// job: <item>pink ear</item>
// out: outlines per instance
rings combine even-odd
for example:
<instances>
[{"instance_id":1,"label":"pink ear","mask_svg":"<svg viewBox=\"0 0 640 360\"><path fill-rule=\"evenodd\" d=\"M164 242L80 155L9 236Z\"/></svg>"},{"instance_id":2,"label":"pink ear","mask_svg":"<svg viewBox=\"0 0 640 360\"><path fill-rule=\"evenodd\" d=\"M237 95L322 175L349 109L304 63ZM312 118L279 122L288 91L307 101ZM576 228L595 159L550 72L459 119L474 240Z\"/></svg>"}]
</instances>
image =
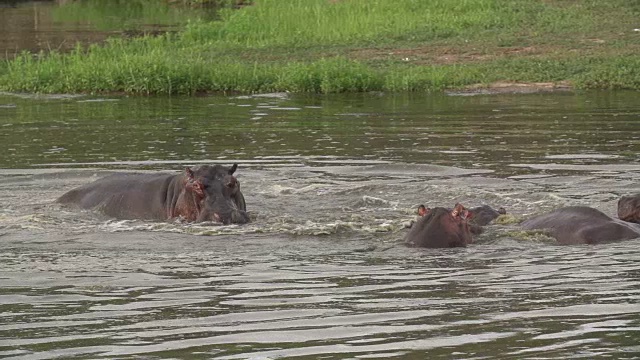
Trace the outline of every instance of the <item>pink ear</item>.
<instances>
[{"instance_id":1,"label":"pink ear","mask_svg":"<svg viewBox=\"0 0 640 360\"><path fill-rule=\"evenodd\" d=\"M420 205L418 209L418 215L420 216L424 216L430 213L430 208L426 208L424 205Z\"/></svg>"},{"instance_id":2,"label":"pink ear","mask_svg":"<svg viewBox=\"0 0 640 360\"><path fill-rule=\"evenodd\" d=\"M456 203L453 210L452 210L451 214L454 218L455 217L459 215L462 215L464 210L466 210L462 204L458 203Z\"/></svg>"}]
</instances>

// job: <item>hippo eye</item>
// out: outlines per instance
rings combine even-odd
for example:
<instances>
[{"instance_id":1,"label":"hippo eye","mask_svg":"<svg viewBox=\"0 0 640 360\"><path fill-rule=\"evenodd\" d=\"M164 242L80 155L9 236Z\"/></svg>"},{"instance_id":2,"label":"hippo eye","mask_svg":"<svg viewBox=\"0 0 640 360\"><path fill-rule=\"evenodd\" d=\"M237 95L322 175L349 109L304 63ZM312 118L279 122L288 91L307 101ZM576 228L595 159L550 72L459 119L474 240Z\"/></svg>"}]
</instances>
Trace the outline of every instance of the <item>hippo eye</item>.
<instances>
[{"instance_id":1,"label":"hippo eye","mask_svg":"<svg viewBox=\"0 0 640 360\"><path fill-rule=\"evenodd\" d=\"M225 183L225 186L229 188L235 188L237 184L237 180L235 178L231 178L228 182Z\"/></svg>"}]
</instances>

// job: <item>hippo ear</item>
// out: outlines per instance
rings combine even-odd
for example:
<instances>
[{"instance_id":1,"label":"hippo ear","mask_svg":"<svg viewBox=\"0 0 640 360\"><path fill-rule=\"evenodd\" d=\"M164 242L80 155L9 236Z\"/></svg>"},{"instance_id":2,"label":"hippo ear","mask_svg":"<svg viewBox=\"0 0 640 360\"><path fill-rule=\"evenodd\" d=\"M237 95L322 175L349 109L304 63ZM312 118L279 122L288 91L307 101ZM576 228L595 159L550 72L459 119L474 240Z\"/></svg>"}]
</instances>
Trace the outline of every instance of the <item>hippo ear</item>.
<instances>
[{"instance_id":1,"label":"hippo ear","mask_svg":"<svg viewBox=\"0 0 640 360\"><path fill-rule=\"evenodd\" d=\"M194 180L194 173L192 169L188 167L185 168L185 173L188 179L192 181Z\"/></svg>"},{"instance_id":2,"label":"hippo ear","mask_svg":"<svg viewBox=\"0 0 640 360\"><path fill-rule=\"evenodd\" d=\"M233 175L233 174L236 170L238 166L237 162L236 164L235 162L229 170L228 173L229 175Z\"/></svg>"},{"instance_id":3,"label":"hippo ear","mask_svg":"<svg viewBox=\"0 0 640 360\"><path fill-rule=\"evenodd\" d=\"M467 217L471 217L471 213L461 204L457 202L454 208L450 214L454 217L460 216L462 219L466 219Z\"/></svg>"},{"instance_id":4,"label":"hippo ear","mask_svg":"<svg viewBox=\"0 0 640 360\"><path fill-rule=\"evenodd\" d=\"M420 216L424 216L431 212L430 208L425 207L424 205L420 205L418 208L418 215Z\"/></svg>"}]
</instances>

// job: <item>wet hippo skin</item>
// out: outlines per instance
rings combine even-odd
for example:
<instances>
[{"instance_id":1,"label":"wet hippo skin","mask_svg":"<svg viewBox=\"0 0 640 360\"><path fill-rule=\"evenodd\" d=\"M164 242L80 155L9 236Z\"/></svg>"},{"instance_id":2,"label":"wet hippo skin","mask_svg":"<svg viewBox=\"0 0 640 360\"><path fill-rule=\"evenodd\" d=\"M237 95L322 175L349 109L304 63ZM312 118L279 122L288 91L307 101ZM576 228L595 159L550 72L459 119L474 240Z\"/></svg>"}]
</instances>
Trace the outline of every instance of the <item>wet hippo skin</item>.
<instances>
[{"instance_id":1,"label":"wet hippo skin","mask_svg":"<svg viewBox=\"0 0 640 360\"><path fill-rule=\"evenodd\" d=\"M472 234L481 234L483 231L483 226L488 225L492 221L501 215L506 214L506 210L501 207L497 210L488 205L483 205L474 208L468 209L468 221ZM424 216L431 210L423 205L419 205L417 212L420 217ZM413 226L413 222L410 226Z\"/></svg>"},{"instance_id":2,"label":"wet hippo skin","mask_svg":"<svg viewBox=\"0 0 640 360\"><path fill-rule=\"evenodd\" d=\"M418 247L433 248L463 247L472 242L471 232L467 221L467 217L469 213L462 205L457 204L453 210L440 207L429 209L425 209L425 214L418 219L412 226L405 238L406 243L410 246Z\"/></svg>"},{"instance_id":3,"label":"wet hippo skin","mask_svg":"<svg viewBox=\"0 0 640 360\"><path fill-rule=\"evenodd\" d=\"M237 167L237 163L229 168L219 165L205 165L193 168L186 168L182 174L114 174L72 190L61 196L57 201L61 203L77 205L82 208L98 210L109 216L120 219L164 220L180 218L190 222L215 221L225 223L247 223L249 219L246 212L246 204L238 181L233 175Z\"/></svg>"},{"instance_id":4,"label":"wet hippo skin","mask_svg":"<svg viewBox=\"0 0 640 360\"><path fill-rule=\"evenodd\" d=\"M640 194L629 196L623 196L618 202L618 218L624 221L636 223L640 223Z\"/></svg>"},{"instance_id":5,"label":"wet hippo skin","mask_svg":"<svg viewBox=\"0 0 640 360\"><path fill-rule=\"evenodd\" d=\"M560 244L594 244L617 241L633 239L640 237L640 225L610 217L596 209L584 206L571 206L558 209L549 213L535 217L525 221L521 224L523 228L528 230L539 229L544 229L548 230L550 235L557 239Z\"/></svg>"},{"instance_id":6,"label":"wet hippo skin","mask_svg":"<svg viewBox=\"0 0 640 360\"><path fill-rule=\"evenodd\" d=\"M506 210L501 207L496 210L488 205L484 205L469 209L471 216L470 222L476 225L483 226L488 225L492 221L501 215L506 214Z\"/></svg>"}]
</instances>

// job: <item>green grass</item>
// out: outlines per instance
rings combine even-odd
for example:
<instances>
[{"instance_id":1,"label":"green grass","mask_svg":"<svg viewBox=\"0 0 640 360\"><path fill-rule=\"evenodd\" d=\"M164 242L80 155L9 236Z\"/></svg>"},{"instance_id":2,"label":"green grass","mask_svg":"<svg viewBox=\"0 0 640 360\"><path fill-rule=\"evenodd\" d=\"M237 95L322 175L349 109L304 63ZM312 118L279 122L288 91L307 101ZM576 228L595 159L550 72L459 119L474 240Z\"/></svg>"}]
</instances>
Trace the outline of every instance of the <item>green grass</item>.
<instances>
[{"instance_id":1,"label":"green grass","mask_svg":"<svg viewBox=\"0 0 640 360\"><path fill-rule=\"evenodd\" d=\"M331 2L327 0L263 0L256 5L237 11L228 10L224 12L222 22L193 25L188 28L184 35L185 39L208 42L218 42L246 47L288 46L299 47L322 45L362 43L376 43L381 40L403 39L427 40L440 37L445 38L487 28L500 29L516 19L510 16L509 11L502 10L497 1L456 1L442 0L422 1L352 0Z\"/></svg>"},{"instance_id":2,"label":"green grass","mask_svg":"<svg viewBox=\"0 0 640 360\"><path fill-rule=\"evenodd\" d=\"M259 92L282 91L305 92L434 91L496 81L549 82L569 81L577 88L640 89L640 33L633 32L640 14L637 2L622 1L520 0L427 0L256 0L255 5L236 10L223 10L220 21L191 23L179 34L155 38L113 39L103 46L78 47L70 53L24 54L0 66L0 90L57 93L85 93L118 92L148 94L190 94L204 92Z\"/></svg>"}]
</instances>

